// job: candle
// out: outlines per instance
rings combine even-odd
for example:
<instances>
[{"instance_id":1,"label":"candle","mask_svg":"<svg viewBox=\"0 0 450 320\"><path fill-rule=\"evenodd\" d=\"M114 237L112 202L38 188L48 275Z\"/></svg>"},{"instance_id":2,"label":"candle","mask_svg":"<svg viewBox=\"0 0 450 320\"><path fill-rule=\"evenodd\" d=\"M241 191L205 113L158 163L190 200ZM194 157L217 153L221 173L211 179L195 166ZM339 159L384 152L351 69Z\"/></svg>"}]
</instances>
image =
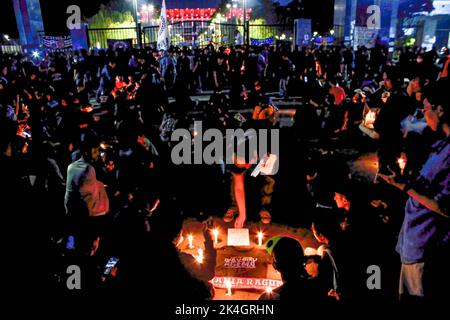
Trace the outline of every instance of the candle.
<instances>
[{"instance_id":1,"label":"candle","mask_svg":"<svg viewBox=\"0 0 450 320\"><path fill-rule=\"evenodd\" d=\"M369 110L371 111L368 111L365 117L365 120L364 125L368 128L373 129L374 127L374 123L376 119L377 115L375 111Z\"/></svg>"},{"instance_id":2,"label":"candle","mask_svg":"<svg viewBox=\"0 0 450 320\"><path fill-rule=\"evenodd\" d=\"M258 237L258 246L262 246L262 244L263 236L264 236L262 231L260 231L260 233L259 231L257 235Z\"/></svg>"},{"instance_id":3,"label":"candle","mask_svg":"<svg viewBox=\"0 0 450 320\"><path fill-rule=\"evenodd\" d=\"M181 234L178 239L176 246L177 247L179 247L184 240L184 238L182 234Z\"/></svg>"},{"instance_id":4,"label":"candle","mask_svg":"<svg viewBox=\"0 0 450 320\"><path fill-rule=\"evenodd\" d=\"M204 256L203 253L203 249L198 249L198 255L196 259L198 263L201 263L199 264L203 263Z\"/></svg>"},{"instance_id":5,"label":"candle","mask_svg":"<svg viewBox=\"0 0 450 320\"><path fill-rule=\"evenodd\" d=\"M403 154L400 158L398 158L397 162L401 171L402 176L404 171L404 170L406 166L406 158Z\"/></svg>"},{"instance_id":6,"label":"candle","mask_svg":"<svg viewBox=\"0 0 450 320\"><path fill-rule=\"evenodd\" d=\"M212 231L214 238L214 245L217 245L218 244L218 240L219 230L217 229L213 229Z\"/></svg>"},{"instance_id":7,"label":"candle","mask_svg":"<svg viewBox=\"0 0 450 320\"><path fill-rule=\"evenodd\" d=\"M272 287L266 287L265 291L267 296L271 296L273 290Z\"/></svg>"},{"instance_id":8,"label":"candle","mask_svg":"<svg viewBox=\"0 0 450 320\"><path fill-rule=\"evenodd\" d=\"M231 280L227 280L226 282L227 294L225 295L230 296L232 295L232 290L231 292L232 285Z\"/></svg>"},{"instance_id":9,"label":"candle","mask_svg":"<svg viewBox=\"0 0 450 320\"><path fill-rule=\"evenodd\" d=\"M189 249L193 249L194 248L193 243L193 235L189 235L188 238L189 245Z\"/></svg>"}]
</instances>

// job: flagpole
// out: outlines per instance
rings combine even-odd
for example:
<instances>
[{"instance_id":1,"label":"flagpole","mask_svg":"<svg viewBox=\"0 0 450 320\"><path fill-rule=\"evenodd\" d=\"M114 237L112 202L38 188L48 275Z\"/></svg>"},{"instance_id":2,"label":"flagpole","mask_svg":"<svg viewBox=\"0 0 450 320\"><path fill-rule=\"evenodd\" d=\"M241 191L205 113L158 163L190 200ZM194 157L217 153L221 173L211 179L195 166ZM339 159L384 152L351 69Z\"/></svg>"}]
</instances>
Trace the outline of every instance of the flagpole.
<instances>
[{"instance_id":1,"label":"flagpole","mask_svg":"<svg viewBox=\"0 0 450 320\"><path fill-rule=\"evenodd\" d=\"M135 0L133 1L134 13L135 24L137 39L139 49L142 49L142 44L141 29L141 25L138 20L139 20L138 15L138 7L137 0Z\"/></svg>"},{"instance_id":2,"label":"flagpole","mask_svg":"<svg viewBox=\"0 0 450 320\"><path fill-rule=\"evenodd\" d=\"M248 45L248 28L247 24L246 13L247 9L246 0L243 0L243 12L244 20L243 18L244 24L244 44L247 45Z\"/></svg>"}]
</instances>

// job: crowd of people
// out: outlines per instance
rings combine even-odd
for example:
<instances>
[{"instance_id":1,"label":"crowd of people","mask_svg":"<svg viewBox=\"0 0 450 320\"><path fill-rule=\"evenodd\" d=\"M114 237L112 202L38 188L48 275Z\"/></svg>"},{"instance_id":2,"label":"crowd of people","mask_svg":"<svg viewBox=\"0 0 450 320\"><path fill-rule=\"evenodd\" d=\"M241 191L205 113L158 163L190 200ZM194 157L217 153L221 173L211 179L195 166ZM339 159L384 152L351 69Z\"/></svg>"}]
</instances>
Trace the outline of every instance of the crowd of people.
<instances>
[{"instance_id":1,"label":"crowd of people","mask_svg":"<svg viewBox=\"0 0 450 320\"><path fill-rule=\"evenodd\" d=\"M46 53L41 57L16 54L0 54L0 160L3 224L7 232L2 232L3 274L12 295L37 294L44 288L53 296L142 296L147 294L162 298L212 299L215 294L209 281L214 277L215 252L210 237L210 216L222 217L231 226L244 227L248 221L274 222L309 229L321 245L316 256L305 256L300 243L277 239L270 251L285 283L272 296L280 299L313 298L326 300L385 299L438 298L448 295L448 255L450 247L449 200L449 133L449 51L425 50L421 48L401 48L391 53L383 46L353 49L343 46L311 48L282 45L273 46L206 47L202 49L172 47L167 52L154 49L116 49ZM194 120L202 121L204 129L280 129L279 172L273 176L251 177L253 164L176 165L171 162L172 134L177 128L186 128L195 136ZM192 262L193 257L180 252L177 246L183 236L182 221L189 217L205 222L205 263L201 266ZM378 150L378 173L373 181L357 180L345 157L338 150L344 146L362 152ZM279 112L274 100L297 100L293 127L279 127ZM66 267L73 264L81 266L83 291L67 290ZM382 290L369 290L367 286L367 267L380 266ZM317 263L319 272L312 277L304 266L312 260ZM192 95L210 94L208 102L194 101Z\"/></svg>"}]
</instances>

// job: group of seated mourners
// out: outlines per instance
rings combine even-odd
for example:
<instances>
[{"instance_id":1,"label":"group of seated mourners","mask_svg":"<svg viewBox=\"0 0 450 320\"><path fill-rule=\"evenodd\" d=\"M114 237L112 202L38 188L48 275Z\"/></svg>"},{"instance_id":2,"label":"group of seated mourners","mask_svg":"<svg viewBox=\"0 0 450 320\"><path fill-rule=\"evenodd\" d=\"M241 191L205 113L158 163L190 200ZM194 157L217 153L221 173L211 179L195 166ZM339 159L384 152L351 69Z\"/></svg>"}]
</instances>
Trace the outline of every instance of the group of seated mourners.
<instances>
[{"instance_id":1,"label":"group of seated mourners","mask_svg":"<svg viewBox=\"0 0 450 320\"><path fill-rule=\"evenodd\" d=\"M214 47L210 45L201 49L173 47L164 52L153 48L90 50L45 53L41 59L19 54L0 54L0 165L2 286L9 296L72 297L154 297L160 299L213 299L216 293L211 283L216 265L216 254L210 232L214 225L211 218L222 219L232 228L248 227L251 223L276 224L305 229L318 248L306 248L293 238L279 235L267 240L267 250L284 283L270 293L263 293L261 299L305 299L338 303L369 299L396 301L449 299L450 213L450 105L449 84L450 52L446 49L400 48L392 55L384 46L350 48L342 46L323 47L257 46ZM256 129L279 130L279 169L276 174L251 177L256 162L233 157L235 163L196 164L174 164L171 158L173 131L186 128L193 138L198 133L193 121L202 121L202 129ZM199 265L193 256L180 251L180 245L187 236L183 231L183 222L190 218L203 222L204 260ZM293 126L282 126L277 101L294 100ZM70 290L68 265L81 267L81 290ZM192 97L207 94L210 98L205 102ZM376 158L360 157L376 152Z\"/></svg>"}]
</instances>

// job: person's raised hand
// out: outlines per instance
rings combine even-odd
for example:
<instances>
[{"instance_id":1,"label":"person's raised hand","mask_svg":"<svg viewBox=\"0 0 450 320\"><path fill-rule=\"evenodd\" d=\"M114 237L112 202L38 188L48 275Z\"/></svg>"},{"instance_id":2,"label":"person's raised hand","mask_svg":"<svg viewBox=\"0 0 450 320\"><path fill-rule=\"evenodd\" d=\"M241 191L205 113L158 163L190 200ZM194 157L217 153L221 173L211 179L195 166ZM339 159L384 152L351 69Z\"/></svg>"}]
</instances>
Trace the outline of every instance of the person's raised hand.
<instances>
[{"instance_id":1,"label":"person's raised hand","mask_svg":"<svg viewBox=\"0 0 450 320\"><path fill-rule=\"evenodd\" d=\"M388 165L388 168L391 173L391 175L387 175L379 173L378 174L383 180L389 184L398 188L401 189L403 188L403 185L397 182L395 179L397 176L397 175Z\"/></svg>"},{"instance_id":2,"label":"person's raised hand","mask_svg":"<svg viewBox=\"0 0 450 320\"><path fill-rule=\"evenodd\" d=\"M208 219L202 223L202 230L204 237L204 239L208 241L212 241L211 231L214 225L213 220L214 219L210 218Z\"/></svg>"}]
</instances>

